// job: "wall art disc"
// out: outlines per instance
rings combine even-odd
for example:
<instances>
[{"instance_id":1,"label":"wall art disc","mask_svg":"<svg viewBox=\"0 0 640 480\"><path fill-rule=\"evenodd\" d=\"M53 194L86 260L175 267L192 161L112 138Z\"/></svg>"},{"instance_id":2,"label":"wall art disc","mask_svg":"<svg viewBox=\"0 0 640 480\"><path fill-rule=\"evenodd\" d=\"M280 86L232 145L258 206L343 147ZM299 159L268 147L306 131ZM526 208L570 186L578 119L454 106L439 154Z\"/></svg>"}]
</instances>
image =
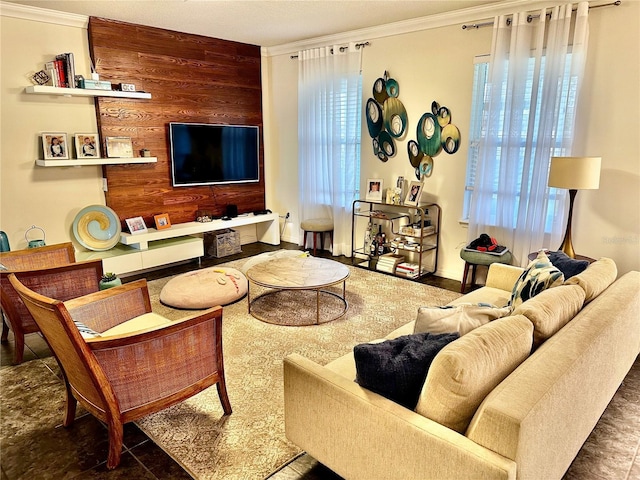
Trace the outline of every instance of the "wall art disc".
<instances>
[{"instance_id":1,"label":"wall art disc","mask_svg":"<svg viewBox=\"0 0 640 480\"><path fill-rule=\"evenodd\" d=\"M378 78L373 85L373 96L379 104L383 104L386 99L388 98L388 94L386 88L386 81L382 78Z\"/></svg>"},{"instance_id":2,"label":"wall art disc","mask_svg":"<svg viewBox=\"0 0 640 480\"><path fill-rule=\"evenodd\" d=\"M420 169L421 168L417 167L415 169L415 175L418 180L421 180L421 176Z\"/></svg>"},{"instance_id":3,"label":"wall art disc","mask_svg":"<svg viewBox=\"0 0 640 480\"><path fill-rule=\"evenodd\" d=\"M402 102L396 98L390 97L384 102L383 109L384 126L386 130L392 137L397 138L401 137L405 133L408 121L406 110Z\"/></svg>"},{"instance_id":4,"label":"wall art disc","mask_svg":"<svg viewBox=\"0 0 640 480\"><path fill-rule=\"evenodd\" d=\"M448 124L442 129L441 136L442 146L445 151L450 154L454 153L458 150L460 143L460 134L459 130L456 126L452 124Z\"/></svg>"},{"instance_id":5,"label":"wall art disc","mask_svg":"<svg viewBox=\"0 0 640 480\"><path fill-rule=\"evenodd\" d=\"M380 151L389 157L395 156L396 151L395 147L395 143L393 139L389 133L383 130L378 137L379 147L380 145Z\"/></svg>"},{"instance_id":6,"label":"wall art disc","mask_svg":"<svg viewBox=\"0 0 640 480\"><path fill-rule=\"evenodd\" d=\"M433 169L433 161L432 157L428 156L424 156L424 157L421 161L419 168L420 174L423 176L430 177L432 173Z\"/></svg>"},{"instance_id":7,"label":"wall art disc","mask_svg":"<svg viewBox=\"0 0 640 480\"><path fill-rule=\"evenodd\" d=\"M431 107L431 112L432 112L434 116L435 114L437 117L440 107L438 103L439 102L433 101Z\"/></svg>"},{"instance_id":8,"label":"wall art disc","mask_svg":"<svg viewBox=\"0 0 640 480\"><path fill-rule=\"evenodd\" d=\"M407 149L409 158L411 165L415 168L419 167L421 161L425 154L420 150L418 143L414 140L410 140L407 145Z\"/></svg>"},{"instance_id":9,"label":"wall art disc","mask_svg":"<svg viewBox=\"0 0 640 480\"><path fill-rule=\"evenodd\" d=\"M72 225L73 234L78 242L87 249L95 251L105 251L114 247L120 241L121 227L120 221L116 212L107 206L97 205L92 205L82 209L76 216Z\"/></svg>"},{"instance_id":10,"label":"wall art disc","mask_svg":"<svg viewBox=\"0 0 640 480\"><path fill-rule=\"evenodd\" d=\"M379 151L380 153L380 148L378 138L376 137L377 138L373 138L372 141L373 151L375 155L378 155Z\"/></svg>"},{"instance_id":11,"label":"wall art disc","mask_svg":"<svg viewBox=\"0 0 640 480\"><path fill-rule=\"evenodd\" d=\"M387 94L391 97L395 98L399 96L399 86L398 82L394 79L388 79L386 82L386 88Z\"/></svg>"},{"instance_id":12,"label":"wall art disc","mask_svg":"<svg viewBox=\"0 0 640 480\"><path fill-rule=\"evenodd\" d=\"M420 120L417 127L417 135L418 143L422 152L426 155L435 156L439 153L442 148L441 139L441 129L436 116L430 113L424 113Z\"/></svg>"},{"instance_id":13,"label":"wall art disc","mask_svg":"<svg viewBox=\"0 0 640 480\"><path fill-rule=\"evenodd\" d=\"M388 161L388 157L384 152L380 151L377 155L378 159L382 161L382 162L386 162Z\"/></svg>"},{"instance_id":14,"label":"wall art disc","mask_svg":"<svg viewBox=\"0 0 640 480\"><path fill-rule=\"evenodd\" d=\"M451 120L451 116L450 112L448 108L443 106L438 111L438 121L440 126L443 127L449 124Z\"/></svg>"},{"instance_id":15,"label":"wall art disc","mask_svg":"<svg viewBox=\"0 0 640 480\"><path fill-rule=\"evenodd\" d=\"M382 110L379 104L372 98L367 100L366 109L366 117L369 134L371 138L377 137L382 130L383 124L384 119Z\"/></svg>"}]
</instances>

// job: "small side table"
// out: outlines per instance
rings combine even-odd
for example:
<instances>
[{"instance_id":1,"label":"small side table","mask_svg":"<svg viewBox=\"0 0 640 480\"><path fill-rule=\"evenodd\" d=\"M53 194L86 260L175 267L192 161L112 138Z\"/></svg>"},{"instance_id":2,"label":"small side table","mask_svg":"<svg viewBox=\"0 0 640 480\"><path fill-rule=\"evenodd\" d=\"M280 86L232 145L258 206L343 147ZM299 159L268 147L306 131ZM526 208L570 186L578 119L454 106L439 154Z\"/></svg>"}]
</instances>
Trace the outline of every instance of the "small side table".
<instances>
[{"instance_id":1,"label":"small side table","mask_svg":"<svg viewBox=\"0 0 640 480\"><path fill-rule=\"evenodd\" d=\"M460 251L460 257L465 261L465 265L463 277L461 285L461 293L464 293L466 285L468 273L470 268L472 273L471 278L471 286L475 285L476 267L479 265L485 265L487 266L493 263L498 263L511 264L512 260L512 255L510 251L506 251L504 254L500 255L477 251L470 251L463 248Z\"/></svg>"}]
</instances>

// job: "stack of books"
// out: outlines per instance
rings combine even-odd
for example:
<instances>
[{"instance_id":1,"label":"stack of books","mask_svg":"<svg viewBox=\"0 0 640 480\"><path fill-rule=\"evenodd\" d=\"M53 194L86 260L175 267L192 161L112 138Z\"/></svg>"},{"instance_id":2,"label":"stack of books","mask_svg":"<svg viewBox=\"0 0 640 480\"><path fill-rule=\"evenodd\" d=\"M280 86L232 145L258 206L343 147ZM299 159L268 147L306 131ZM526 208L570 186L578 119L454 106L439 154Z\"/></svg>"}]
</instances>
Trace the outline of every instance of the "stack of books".
<instances>
[{"instance_id":1,"label":"stack of books","mask_svg":"<svg viewBox=\"0 0 640 480\"><path fill-rule=\"evenodd\" d=\"M420 275L419 265L414 263L404 262L397 265L396 268L395 274L402 277L413 279L418 278Z\"/></svg>"},{"instance_id":2,"label":"stack of books","mask_svg":"<svg viewBox=\"0 0 640 480\"><path fill-rule=\"evenodd\" d=\"M398 254L392 253L388 253L380 256L377 261L376 270L388 273L395 273L396 267L405 260L404 256Z\"/></svg>"},{"instance_id":3,"label":"stack of books","mask_svg":"<svg viewBox=\"0 0 640 480\"><path fill-rule=\"evenodd\" d=\"M55 87L72 88L76 88L75 75L75 66L73 53L64 53L56 56L54 60L45 63L45 70L51 79L51 85Z\"/></svg>"}]
</instances>

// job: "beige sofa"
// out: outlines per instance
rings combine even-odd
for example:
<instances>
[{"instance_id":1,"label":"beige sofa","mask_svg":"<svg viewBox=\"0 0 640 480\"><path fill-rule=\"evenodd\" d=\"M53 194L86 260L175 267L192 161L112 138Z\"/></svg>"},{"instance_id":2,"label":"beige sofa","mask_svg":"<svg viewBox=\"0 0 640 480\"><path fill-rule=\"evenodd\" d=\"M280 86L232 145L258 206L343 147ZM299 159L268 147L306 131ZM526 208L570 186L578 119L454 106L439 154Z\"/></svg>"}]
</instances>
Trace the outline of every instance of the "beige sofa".
<instances>
[{"instance_id":1,"label":"beige sofa","mask_svg":"<svg viewBox=\"0 0 640 480\"><path fill-rule=\"evenodd\" d=\"M618 279L615 265L610 259L600 259L579 275L525 302L509 317L497 320L472 331L441 350L432 364L417 407L427 396L433 407L439 395L444 409L460 399L432 387L429 393L425 392L437 369L446 375L446 367L435 365L447 349L463 341L482 350L490 326L495 329L498 324L529 325L528 342L536 342L536 348L481 399L481 404L471 412L471 419L461 432L391 401L358 385L353 352L323 367L295 353L284 360L285 418L286 434L289 439L316 459L347 479L516 479L548 480L561 478L595 425L640 352L640 272L629 272ZM494 263L490 268L485 286L453 302L490 302L501 306L507 303L513 286L523 269ZM392 338L414 332L414 321L387 335ZM497 369L503 367L501 358L491 358ZM479 385L469 387L478 390L486 380L481 371ZM560 317L571 316L565 326ZM448 381L468 381L456 377ZM576 292L579 303L575 313Z\"/></svg>"}]
</instances>

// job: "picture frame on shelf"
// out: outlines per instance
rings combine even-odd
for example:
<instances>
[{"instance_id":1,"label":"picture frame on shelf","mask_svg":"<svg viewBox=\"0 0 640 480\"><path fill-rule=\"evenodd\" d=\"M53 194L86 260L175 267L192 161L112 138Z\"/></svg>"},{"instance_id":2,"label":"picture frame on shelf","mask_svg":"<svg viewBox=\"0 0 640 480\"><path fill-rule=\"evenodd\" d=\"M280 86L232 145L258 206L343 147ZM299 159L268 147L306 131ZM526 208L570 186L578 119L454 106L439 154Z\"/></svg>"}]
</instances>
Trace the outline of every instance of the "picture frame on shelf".
<instances>
[{"instance_id":1,"label":"picture frame on shelf","mask_svg":"<svg viewBox=\"0 0 640 480\"><path fill-rule=\"evenodd\" d=\"M155 215L154 218L156 229L159 230L167 229L171 227L171 223L169 217L170 216L166 213L163 214Z\"/></svg>"},{"instance_id":2,"label":"picture frame on shelf","mask_svg":"<svg viewBox=\"0 0 640 480\"><path fill-rule=\"evenodd\" d=\"M422 182L412 181L409 186L406 197L404 203L405 205L416 206L419 204L423 189L423 185Z\"/></svg>"},{"instance_id":3,"label":"picture frame on shelf","mask_svg":"<svg viewBox=\"0 0 640 480\"><path fill-rule=\"evenodd\" d=\"M43 132L41 135L42 139L43 151L45 160L50 159L56 160L57 159L63 160L64 159L69 159L68 142L66 133L54 132Z\"/></svg>"},{"instance_id":4,"label":"picture frame on shelf","mask_svg":"<svg viewBox=\"0 0 640 480\"><path fill-rule=\"evenodd\" d=\"M76 156L78 159L87 158L101 158L99 146L100 146L99 137L97 133L76 133L74 136L75 140Z\"/></svg>"},{"instance_id":5,"label":"picture frame on shelf","mask_svg":"<svg viewBox=\"0 0 640 480\"><path fill-rule=\"evenodd\" d=\"M382 202L383 183L382 179L373 178L375 179L367 179L367 189L366 200L373 201Z\"/></svg>"},{"instance_id":6,"label":"picture frame on shelf","mask_svg":"<svg viewBox=\"0 0 640 480\"><path fill-rule=\"evenodd\" d=\"M110 158L133 158L133 150L132 139L129 137L107 137L105 138L107 157Z\"/></svg>"},{"instance_id":7,"label":"picture frame on shelf","mask_svg":"<svg viewBox=\"0 0 640 480\"><path fill-rule=\"evenodd\" d=\"M128 227L130 232L132 235L145 233L149 232L142 217L138 216L139 217L134 217L126 219L125 221Z\"/></svg>"}]
</instances>

